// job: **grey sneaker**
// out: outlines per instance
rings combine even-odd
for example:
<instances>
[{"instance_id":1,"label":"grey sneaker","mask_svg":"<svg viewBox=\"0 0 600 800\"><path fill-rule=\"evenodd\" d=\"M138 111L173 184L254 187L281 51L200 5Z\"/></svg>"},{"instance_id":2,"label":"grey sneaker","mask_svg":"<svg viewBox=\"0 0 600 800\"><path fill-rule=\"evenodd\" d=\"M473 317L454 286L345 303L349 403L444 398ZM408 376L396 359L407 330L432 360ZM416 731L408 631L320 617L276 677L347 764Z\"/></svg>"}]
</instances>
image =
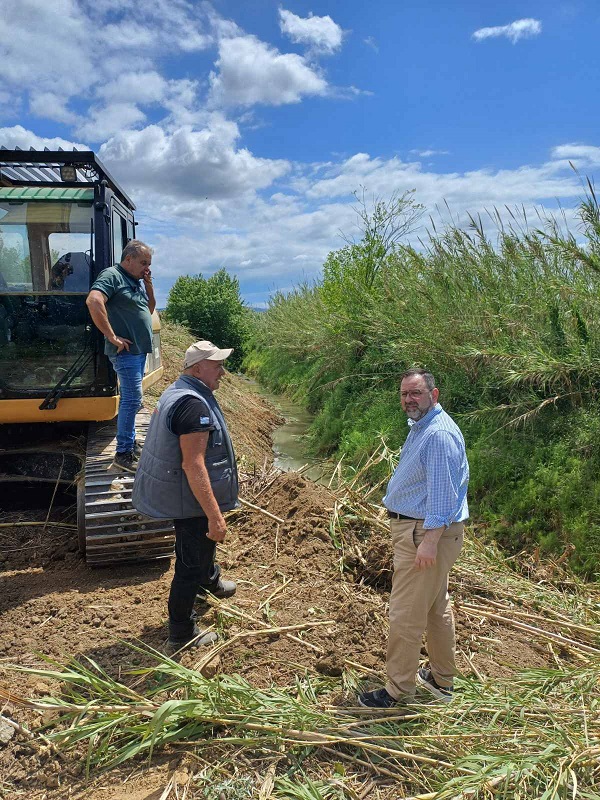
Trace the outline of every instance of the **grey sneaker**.
<instances>
[{"instance_id":1,"label":"grey sneaker","mask_svg":"<svg viewBox=\"0 0 600 800\"><path fill-rule=\"evenodd\" d=\"M135 473L137 469L138 463L133 451L128 452L116 452L110 468L114 468L131 473Z\"/></svg>"},{"instance_id":2,"label":"grey sneaker","mask_svg":"<svg viewBox=\"0 0 600 800\"><path fill-rule=\"evenodd\" d=\"M135 439L134 442L133 448L133 452L134 458L139 459L141 455L143 445L139 443L137 439Z\"/></svg>"},{"instance_id":3,"label":"grey sneaker","mask_svg":"<svg viewBox=\"0 0 600 800\"><path fill-rule=\"evenodd\" d=\"M202 632L196 625L193 634L189 639L183 640L177 640L169 638L164 648L165 654L170 656L182 649L193 649L214 644L218 639L217 634L213 631L208 631Z\"/></svg>"},{"instance_id":4,"label":"grey sneaker","mask_svg":"<svg viewBox=\"0 0 600 800\"><path fill-rule=\"evenodd\" d=\"M451 701L453 694L453 687L442 687L436 682L430 669L420 667L416 677L417 683L437 698L443 702L448 703Z\"/></svg>"},{"instance_id":5,"label":"grey sneaker","mask_svg":"<svg viewBox=\"0 0 600 800\"><path fill-rule=\"evenodd\" d=\"M205 602L207 594L211 594L218 599L224 599L234 596L237 590L237 585L234 581L230 580L219 579L218 583L214 588L205 590L198 593L196 597L196 602Z\"/></svg>"},{"instance_id":6,"label":"grey sneaker","mask_svg":"<svg viewBox=\"0 0 600 800\"><path fill-rule=\"evenodd\" d=\"M358 704L366 708L380 709L389 709L394 707L398 702L389 694L385 688L363 693L358 696Z\"/></svg>"}]
</instances>

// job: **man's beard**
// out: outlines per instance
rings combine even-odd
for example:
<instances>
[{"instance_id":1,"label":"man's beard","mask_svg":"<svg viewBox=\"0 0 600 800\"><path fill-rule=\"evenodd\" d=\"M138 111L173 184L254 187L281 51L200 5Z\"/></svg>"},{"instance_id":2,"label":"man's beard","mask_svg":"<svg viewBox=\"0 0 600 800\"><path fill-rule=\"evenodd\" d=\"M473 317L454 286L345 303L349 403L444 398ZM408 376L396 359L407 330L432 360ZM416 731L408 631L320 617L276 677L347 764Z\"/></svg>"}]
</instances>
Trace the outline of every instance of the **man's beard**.
<instances>
[{"instance_id":1,"label":"man's beard","mask_svg":"<svg viewBox=\"0 0 600 800\"><path fill-rule=\"evenodd\" d=\"M407 409L405 413L406 413L409 418L416 422L420 420L430 411L433 406L432 403L429 407L423 410L418 407L411 409Z\"/></svg>"}]
</instances>

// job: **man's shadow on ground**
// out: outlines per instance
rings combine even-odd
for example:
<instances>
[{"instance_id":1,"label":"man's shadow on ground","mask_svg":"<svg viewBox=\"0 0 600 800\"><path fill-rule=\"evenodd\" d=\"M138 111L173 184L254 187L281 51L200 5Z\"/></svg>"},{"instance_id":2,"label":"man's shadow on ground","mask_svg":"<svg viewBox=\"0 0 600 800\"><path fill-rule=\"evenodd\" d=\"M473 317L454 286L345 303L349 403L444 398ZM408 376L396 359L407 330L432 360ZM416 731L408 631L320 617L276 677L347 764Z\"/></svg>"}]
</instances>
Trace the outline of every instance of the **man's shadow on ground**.
<instances>
[{"instance_id":1,"label":"man's shadow on ground","mask_svg":"<svg viewBox=\"0 0 600 800\"><path fill-rule=\"evenodd\" d=\"M32 571L33 563L27 571L14 571L9 574L0 575L0 615L13 608L26 604L31 600L51 594L68 594L77 589L81 597L105 587L108 591L120 588L132 587L156 581L170 569L171 559L165 558L155 561L92 568L86 565L82 557L77 556L71 560L63 562L58 565L53 563L39 571Z\"/></svg>"}]
</instances>

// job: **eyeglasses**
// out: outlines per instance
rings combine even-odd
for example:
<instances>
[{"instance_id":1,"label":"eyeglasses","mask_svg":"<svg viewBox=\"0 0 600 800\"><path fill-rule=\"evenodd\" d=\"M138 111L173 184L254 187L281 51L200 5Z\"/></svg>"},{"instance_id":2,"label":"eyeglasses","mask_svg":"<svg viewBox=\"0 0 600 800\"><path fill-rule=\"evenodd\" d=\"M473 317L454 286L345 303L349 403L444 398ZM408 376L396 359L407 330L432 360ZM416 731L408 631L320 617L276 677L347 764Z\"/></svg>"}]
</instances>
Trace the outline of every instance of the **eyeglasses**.
<instances>
[{"instance_id":1,"label":"eyeglasses","mask_svg":"<svg viewBox=\"0 0 600 800\"><path fill-rule=\"evenodd\" d=\"M402 391L400 394L402 399L406 399L411 398L418 400L426 393L421 390L413 390L411 391Z\"/></svg>"}]
</instances>

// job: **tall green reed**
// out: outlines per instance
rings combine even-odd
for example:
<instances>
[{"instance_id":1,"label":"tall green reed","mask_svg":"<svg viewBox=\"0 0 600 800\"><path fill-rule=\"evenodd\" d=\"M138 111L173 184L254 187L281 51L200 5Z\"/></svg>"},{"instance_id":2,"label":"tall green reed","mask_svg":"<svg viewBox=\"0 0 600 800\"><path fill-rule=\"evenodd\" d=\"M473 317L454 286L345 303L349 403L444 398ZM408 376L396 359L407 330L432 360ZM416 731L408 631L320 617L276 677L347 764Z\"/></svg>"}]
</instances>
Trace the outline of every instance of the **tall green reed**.
<instances>
[{"instance_id":1,"label":"tall green reed","mask_svg":"<svg viewBox=\"0 0 600 800\"><path fill-rule=\"evenodd\" d=\"M584 463L593 449L600 380L600 316L596 312L600 290L600 214L592 188L579 209L578 229L575 234L554 218L493 210L486 221L473 217L466 229L452 225L440 231L431 228L418 248L393 241L374 270L365 270L364 259L374 248L372 240L352 243L329 255L319 281L276 296L259 322L251 364L260 379L277 390L293 394L318 414L313 427L313 446L323 453L342 455L355 462L368 455L381 435L389 437L393 447L401 443L404 429L396 396L398 376L409 366L427 366L437 377L443 403L463 426L474 463L474 510L481 509L494 534L511 544L507 529L514 533L512 547L520 546L523 535L558 550L575 536L578 548L573 564L590 573L600 564L600 532L585 501L600 489ZM522 509L536 500L523 487L521 466L542 469L536 454L541 446L551 473L546 477L553 493L563 471L571 492L578 476L583 480L579 498L563 497L559 511L547 519L542 508ZM496 514L485 501L485 484L492 485L497 496L500 480L502 498ZM590 431L590 436L582 442L581 431ZM518 518L507 511L519 507Z\"/></svg>"}]
</instances>

